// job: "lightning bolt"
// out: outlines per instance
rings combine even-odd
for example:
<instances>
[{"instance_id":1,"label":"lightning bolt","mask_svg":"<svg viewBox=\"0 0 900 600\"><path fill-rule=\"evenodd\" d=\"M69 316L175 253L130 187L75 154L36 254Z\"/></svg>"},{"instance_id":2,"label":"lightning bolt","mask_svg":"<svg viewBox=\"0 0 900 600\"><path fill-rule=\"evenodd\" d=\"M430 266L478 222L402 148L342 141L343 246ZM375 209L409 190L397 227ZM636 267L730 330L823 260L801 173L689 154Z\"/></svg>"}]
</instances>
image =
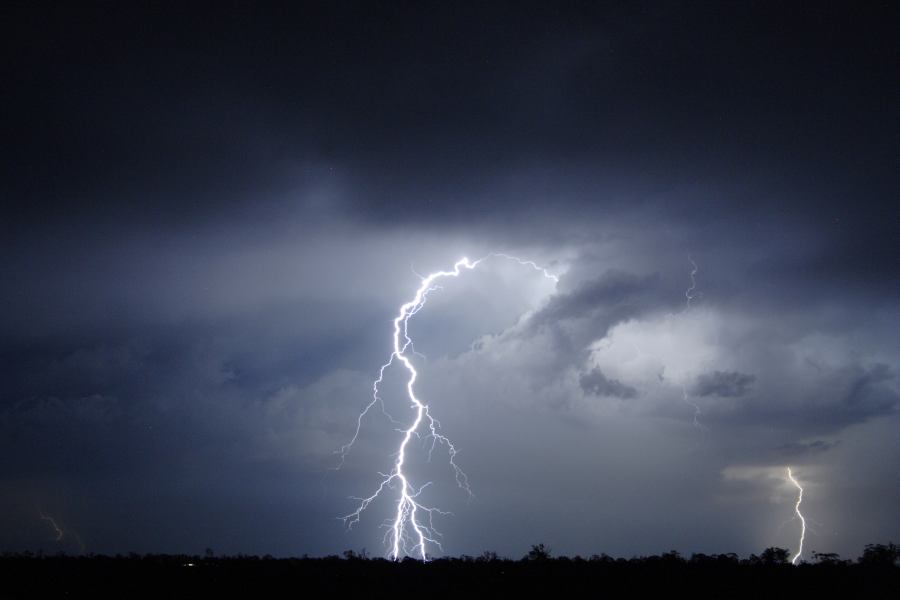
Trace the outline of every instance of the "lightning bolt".
<instances>
[{"instance_id":1,"label":"lightning bolt","mask_svg":"<svg viewBox=\"0 0 900 600\"><path fill-rule=\"evenodd\" d=\"M788 478L791 482L798 490L798 497L794 508L796 515L801 520L801 531L799 543L799 548L795 556L791 559L791 563L796 565L801 556L806 532L806 522L804 517L800 511L800 506L802 502L803 494L803 488L797 480L793 476L791 468L787 466L787 472Z\"/></svg>"},{"instance_id":2,"label":"lightning bolt","mask_svg":"<svg viewBox=\"0 0 900 600\"><path fill-rule=\"evenodd\" d=\"M685 307L682 312L687 312L691 307L691 301L695 298L694 291L696 288L696 276L699 271L699 267L689 254L688 259L692 266L690 277L691 284L686 290L684 294L686 299ZM699 404L691 399L688 393L685 385L682 385L682 391L683 401L688 405L693 408L694 412L693 417L693 426L702 432L708 429L700 423L699 419L702 414Z\"/></svg>"},{"instance_id":3,"label":"lightning bolt","mask_svg":"<svg viewBox=\"0 0 900 600\"><path fill-rule=\"evenodd\" d=\"M707 427L700 423L699 419L702 414L700 406L690 398L685 385L681 385L682 389L683 401L694 410L692 422L694 427L701 431L708 431Z\"/></svg>"},{"instance_id":4,"label":"lightning bolt","mask_svg":"<svg viewBox=\"0 0 900 600\"><path fill-rule=\"evenodd\" d=\"M686 303L684 311L690 310L692 300L695 298L694 293L696 286L696 276L699 271L698 265L697 265L689 254L688 259L692 266L692 270L690 274L691 284L689 288L685 292Z\"/></svg>"},{"instance_id":5,"label":"lightning bolt","mask_svg":"<svg viewBox=\"0 0 900 600\"><path fill-rule=\"evenodd\" d=\"M408 444L414 436L431 440L430 457L437 445L446 446L449 456L449 464L454 473L457 485L471 497L472 493L466 474L456 463L457 449L449 438L440 433L440 422L432 416L428 406L416 396L414 388L418 374L406 351L415 352L408 330L409 320L423 308L430 293L439 288L438 280L459 277L464 270L473 270L482 262L493 257L505 258L538 271L545 277L558 283L558 277L532 261L501 253L493 253L474 261L464 257L456 262L451 270L434 272L421 278L421 283L412 299L401 305L393 323L393 350L387 362L382 365L373 384L372 399L358 416L356 429L350 441L337 451L341 455L340 468L359 436L364 417L377 404L394 424L400 424L386 412L379 390L387 369L399 362L408 374L406 389L415 417L407 427L398 430L403 434L392 469L386 473L381 472L382 482L369 497L354 497L359 503L355 511L341 518L349 529L359 522L363 512L388 488L399 489L399 494L394 517L386 521L385 541L391 548L389 556L396 561L402 554L419 556L423 561L427 561L429 544L443 551L439 538L443 535L434 528L433 516L451 514L421 503L419 496L432 482L428 482L418 487L411 483L404 469Z\"/></svg>"},{"instance_id":6,"label":"lightning bolt","mask_svg":"<svg viewBox=\"0 0 900 600\"><path fill-rule=\"evenodd\" d=\"M61 541L65 532L61 529L53 518L52 516L46 515L41 512L39 517L43 520L47 521L54 530L56 534L55 542Z\"/></svg>"}]
</instances>

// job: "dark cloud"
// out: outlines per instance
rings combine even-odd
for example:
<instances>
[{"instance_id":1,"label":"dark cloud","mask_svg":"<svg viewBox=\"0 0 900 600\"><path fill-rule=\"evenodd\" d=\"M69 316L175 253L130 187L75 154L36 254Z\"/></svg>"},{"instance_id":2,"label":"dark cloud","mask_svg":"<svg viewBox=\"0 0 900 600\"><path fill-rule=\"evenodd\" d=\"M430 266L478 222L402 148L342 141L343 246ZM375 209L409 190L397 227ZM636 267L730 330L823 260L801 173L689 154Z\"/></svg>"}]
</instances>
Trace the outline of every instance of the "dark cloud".
<instances>
[{"instance_id":1,"label":"dark cloud","mask_svg":"<svg viewBox=\"0 0 900 600\"><path fill-rule=\"evenodd\" d=\"M445 268L459 257L507 251L536 261L561 277L557 286L525 267L491 262L437 291L413 324L421 363L419 384L470 468L478 502L451 507L457 515L445 529L448 552L521 554L539 540L570 552L748 551L794 541L773 530L783 462L796 460L811 480L809 503L837 534L821 541L848 555L897 528L896 467L897 262L894 256L896 185L895 4L647 3L405 3L309 2L288 6L65 3L8 3L0 9L1 105L0 218L0 497L0 551L46 545L46 524L35 516L37 505L56 512L96 551L218 551L322 554L381 543L380 513L346 535L336 519L347 497L360 495L394 450L394 426L373 414L345 471L333 472L334 450L347 441L388 345L392 317L419 281L413 273ZM453 505L455 487L438 476L428 492ZM748 496L730 496L727 474L741 471ZM695 301L686 306L691 256L699 267ZM406 415L399 382L390 410ZM694 402L705 433L694 437Z\"/></svg>"},{"instance_id":2,"label":"dark cloud","mask_svg":"<svg viewBox=\"0 0 900 600\"><path fill-rule=\"evenodd\" d=\"M839 441L815 440L806 442L796 442L784 445L778 448L779 451L783 451L788 456L800 456L808 454L817 454L826 452L836 447L839 443Z\"/></svg>"},{"instance_id":3,"label":"dark cloud","mask_svg":"<svg viewBox=\"0 0 900 600\"><path fill-rule=\"evenodd\" d=\"M851 363L846 365L826 367L821 366L783 370L772 369L764 379L760 379L752 391L734 399L736 403L719 411L719 418L730 427L757 427L766 426L782 430L804 438L819 435L833 435L851 426L894 414L900 404L900 394L895 385L893 372L883 364L876 364L869 367Z\"/></svg>"},{"instance_id":4,"label":"dark cloud","mask_svg":"<svg viewBox=\"0 0 900 600\"><path fill-rule=\"evenodd\" d=\"M556 296L538 313L531 319L534 327L567 320L590 318L601 312L605 314L612 313L624 318L640 309L648 291L658 285L658 276L652 275L643 277L615 269L610 269L595 279L579 283L575 289L567 293Z\"/></svg>"},{"instance_id":5,"label":"dark cloud","mask_svg":"<svg viewBox=\"0 0 900 600\"><path fill-rule=\"evenodd\" d=\"M624 384L617 380L607 378L600 369L596 368L588 373L582 375L579 380L579 383L584 392L600 396L614 397L624 399L636 398L637 394L637 390L630 386Z\"/></svg>"},{"instance_id":6,"label":"dark cloud","mask_svg":"<svg viewBox=\"0 0 900 600\"><path fill-rule=\"evenodd\" d=\"M868 368L855 366L842 369L835 381L839 386L841 402L833 407L835 418L843 417L851 422L871 418L875 416L892 413L900 403L900 394L895 386L891 385L895 380L895 372L887 365L880 363ZM823 415L819 418L828 418Z\"/></svg>"},{"instance_id":7,"label":"dark cloud","mask_svg":"<svg viewBox=\"0 0 900 600\"><path fill-rule=\"evenodd\" d=\"M701 397L712 396L717 396L725 398L735 398L744 396L749 392L756 377L755 375L733 372L716 371L698 376L693 389L694 394Z\"/></svg>"},{"instance_id":8,"label":"dark cloud","mask_svg":"<svg viewBox=\"0 0 900 600\"><path fill-rule=\"evenodd\" d=\"M894 370L889 366L882 363L878 363L867 369L855 370L845 398L845 403L849 405L856 405L866 402L869 395L884 384L895 380L896 374Z\"/></svg>"},{"instance_id":9,"label":"dark cloud","mask_svg":"<svg viewBox=\"0 0 900 600\"><path fill-rule=\"evenodd\" d=\"M530 317L522 331L522 335L532 336L544 331L549 332L557 351L556 360L563 363L583 360L586 347L591 341L603 337L613 325L641 314L655 307L661 295L659 277L655 274L643 276L614 269L608 269L598 276L589 280L575 282L571 291L554 295L547 304Z\"/></svg>"}]
</instances>

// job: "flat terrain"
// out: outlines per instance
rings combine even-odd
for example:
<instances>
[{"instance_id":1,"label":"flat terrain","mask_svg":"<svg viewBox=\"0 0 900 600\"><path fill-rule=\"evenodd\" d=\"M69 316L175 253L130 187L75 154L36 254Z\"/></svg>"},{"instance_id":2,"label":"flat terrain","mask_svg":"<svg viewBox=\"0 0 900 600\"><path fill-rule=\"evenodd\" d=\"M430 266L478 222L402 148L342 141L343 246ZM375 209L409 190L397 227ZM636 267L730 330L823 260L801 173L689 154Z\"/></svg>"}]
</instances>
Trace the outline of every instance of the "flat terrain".
<instances>
[{"instance_id":1,"label":"flat terrain","mask_svg":"<svg viewBox=\"0 0 900 600\"><path fill-rule=\"evenodd\" d=\"M176 555L68 557L64 556L6 555L0 559L0 598L141 598L304 597L407 598L511 596L558 598L570 594L615 598L642 596L670 597L686 593L691 598L814 598L819 597L900 598L900 567L889 564L864 564L836 561L795 566L781 563L768 564L758 557L740 561L733 555L695 556L687 560L673 554L624 560L599 555L589 559L550 558L507 560L490 556L440 559L427 563L405 560L398 563L380 559L326 557L282 559L239 556L222 558Z\"/></svg>"}]
</instances>

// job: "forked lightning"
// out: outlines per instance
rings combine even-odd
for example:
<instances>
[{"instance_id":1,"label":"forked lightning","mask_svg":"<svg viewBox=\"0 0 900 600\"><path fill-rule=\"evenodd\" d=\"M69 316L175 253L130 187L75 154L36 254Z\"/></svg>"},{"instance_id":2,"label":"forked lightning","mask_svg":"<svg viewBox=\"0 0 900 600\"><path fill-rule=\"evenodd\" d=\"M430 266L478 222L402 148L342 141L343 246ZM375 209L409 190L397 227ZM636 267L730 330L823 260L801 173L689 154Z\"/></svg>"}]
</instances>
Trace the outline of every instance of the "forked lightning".
<instances>
[{"instance_id":1,"label":"forked lightning","mask_svg":"<svg viewBox=\"0 0 900 600\"><path fill-rule=\"evenodd\" d=\"M803 488L793 475L791 468L788 466L787 471L788 477L791 482L798 490L798 495L794 510L801 523L801 533L799 541L799 547L797 553L791 560L792 564L796 565L802 555L806 529L806 522L804 516L800 511L800 507L803 497Z\"/></svg>"},{"instance_id":2,"label":"forked lightning","mask_svg":"<svg viewBox=\"0 0 900 600\"><path fill-rule=\"evenodd\" d=\"M387 369L399 361L408 374L406 389L414 414L412 422L400 431L402 436L392 469L387 473L380 473L383 479L373 494L367 497L353 498L360 502L355 511L341 518L349 528L358 523L364 510L387 489L399 489L395 515L386 522L387 532L384 539L391 549L389 555L396 561L403 555L415 555L427 561L430 545L442 550L440 540L441 534L435 529L433 519L435 514L445 515L449 513L422 504L418 497L432 482L427 482L417 487L409 479L404 470L408 445L413 436L431 438L430 454L439 443L446 447L457 484L471 496L471 491L466 474L456 463L457 449L449 438L440 433L440 422L432 416L428 406L416 396L414 388L418 374L407 353L415 353L408 329L409 320L423 308L430 293L438 288L438 281L447 278L456 278L465 270L473 270L482 262L493 257L505 258L532 268L557 283L558 278L532 261L521 259L504 253L493 253L474 261L464 258L457 261L451 270L435 272L421 278L421 283L412 299L401 306L393 322L393 350L388 361L382 365L373 386L372 399L359 415L355 431L350 441L339 449L342 464L359 436L363 418L377 403L394 424L400 424L386 412L379 390Z\"/></svg>"}]
</instances>

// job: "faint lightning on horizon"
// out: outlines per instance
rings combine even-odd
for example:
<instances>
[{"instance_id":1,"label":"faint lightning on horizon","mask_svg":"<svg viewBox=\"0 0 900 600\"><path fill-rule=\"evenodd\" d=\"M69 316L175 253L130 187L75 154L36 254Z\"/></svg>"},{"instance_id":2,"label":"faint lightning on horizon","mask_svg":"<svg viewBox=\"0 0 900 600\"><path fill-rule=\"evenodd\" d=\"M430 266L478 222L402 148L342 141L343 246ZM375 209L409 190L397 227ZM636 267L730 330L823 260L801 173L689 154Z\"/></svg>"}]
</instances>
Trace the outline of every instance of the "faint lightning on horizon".
<instances>
[{"instance_id":1,"label":"faint lightning on horizon","mask_svg":"<svg viewBox=\"0 0 900 600\"><path fill-rule=\"evenodd\" d=\"M40 518L45 521L47 521L54 530L56 535L55 541L61 541L64 535L64 531L60 528L53 517L40 512Z\"/></svg>"},{"instance_id":2,"label":"faint lightning on horizon","mask_svg":"<svg viewBox=\"0 0 900 600\"><path fill-rule=\"evenodd\" d=\"M427 405L416 396L414 388L418 373L407 355L407 350L416 353L408 331L409 320L423 308L430 292L439 288L436 282L442 278L457 278L464 269L473 271L481 262L493 257L505 258L534 269L555 282L560 281L557 277L532 261L501 253L492 253L474 261L463 258L454 263L452 270L434 272L421 278L421 283L412 299L400 306L399 312L393 320L393 350L388 361L381 366L373 385L372 398L359 415L355 431L350 441L337 451L341 457L338 469L344 464L346 457L359 437L363 419L376 403L393 424L400 425L386 410L378 390L387 369L399 361L408 373L406 389L415 417L410 425L397 431L403 434L392 469L387 473L379 472L383 479L373 494L367 497L354 497L359 503L355 511L341 518L349 529L360 520L361 514L388 488L399 490L395 516L386 521L385 541L391 549L388 556L397 561L402 554L417 555L424 561L428 560L428 544L443 550L439 539L443 535L434 528L434 514L445 515L450 513L422 504L418 497L432 482L427 482L417 487L410 482L404 470L407 447L412 437L431 439L430 457L438 444L446 447L457 485L471 497L472 493L466 474L456 463L457 449L449 438L440 433L440 422L432 416ZM428 431L419 431L424 426Z\"/></svg>"},{"instance_id":3,"label":"faint lightning on horizon","mask_svg":"<svg viewBox=\"0 0 900 600\"><path fill-rule=\"evenodd\" d=\"M803 488L793 475L791 467L787 467L788 478L791 482L799 491L796 503L794 508L796 515L801 520L801 532L799 542L799 548L795 556L791 559L791 563L796 565L802 554L806 530L806 521L803 515L800 511L800 507L803 497Z\"/></svg>"}]
</instances>

